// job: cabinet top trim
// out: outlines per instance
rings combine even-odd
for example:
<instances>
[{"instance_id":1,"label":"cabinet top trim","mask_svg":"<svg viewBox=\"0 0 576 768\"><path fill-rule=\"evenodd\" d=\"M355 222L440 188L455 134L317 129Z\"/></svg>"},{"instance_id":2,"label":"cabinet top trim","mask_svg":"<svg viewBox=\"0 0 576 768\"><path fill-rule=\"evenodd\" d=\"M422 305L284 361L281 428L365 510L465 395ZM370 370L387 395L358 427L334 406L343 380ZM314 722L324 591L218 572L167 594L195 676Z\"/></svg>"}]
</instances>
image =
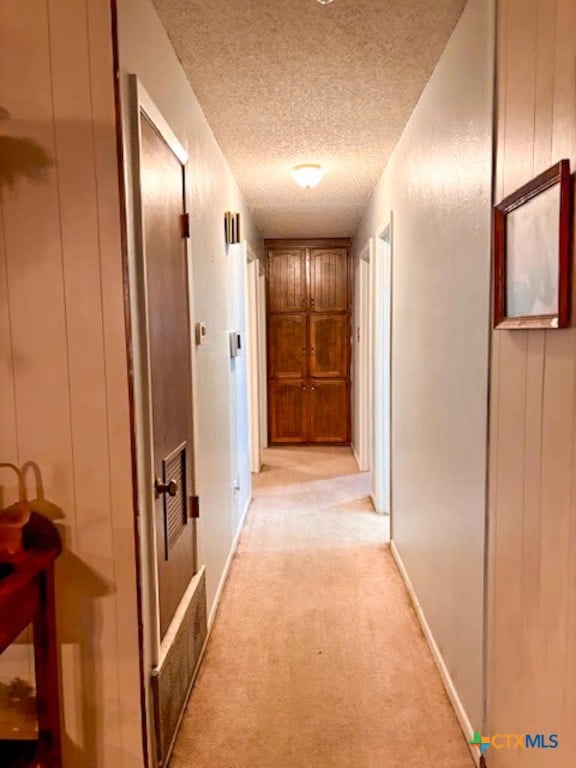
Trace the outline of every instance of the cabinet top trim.
<instances>
[{"instance_id":1,"label":"cabinet top trim","mask_svg":"<svg viewBox=\"0 0 576 768\"><path fill-rule=\"evenodd\" d=\"M333 247L350 248L352 244L351 238L317 238L315 239L264 239L264 245L266 249L293 248L328 248Z\"/></svg>"}]
</instances>

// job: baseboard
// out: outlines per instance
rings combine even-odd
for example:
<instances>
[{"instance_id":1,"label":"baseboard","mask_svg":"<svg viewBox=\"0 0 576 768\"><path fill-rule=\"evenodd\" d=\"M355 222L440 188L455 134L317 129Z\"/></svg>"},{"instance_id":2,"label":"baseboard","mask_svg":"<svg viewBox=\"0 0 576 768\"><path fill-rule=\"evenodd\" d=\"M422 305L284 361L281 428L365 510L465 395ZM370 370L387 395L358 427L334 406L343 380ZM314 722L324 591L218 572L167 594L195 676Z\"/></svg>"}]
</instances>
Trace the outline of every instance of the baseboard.
<instances>
[{"instance_id":1,"label":"baseboard","mask_svg":"<svg viewBox=\"0 0 576 768\"><path fill-rule=\"evenodd\" d=\"M247 500L238 525L231 547L215 596L213 604L211 608L208 620L208 637L209 637L213 626L220 603L223 590L226 583L231 565L238 546L239 541L253 497L251 495Z\"/></svg>"},{"instance_id":2,"label":"baseboard","mask_svg":"<svg viewBox=\"0 0 576 768\"><path fill-rule=\"evenodd\" d=\"M380 512L379 511L377 506L375 494L371 491L369 495L374 511L378 514L384 514Z\"/></svg>"},{"instance_id":3,"label":"baseboard","mask_svg":"<svg viewBox=\"0 0 576 768\"><path fill-rule=\"evenodd\" d=\"M355 445L351 442L350 447L357 465L360 472L362 471L359 456L356 449Z\"/></svg>"},{"instance_id":4,"label":"baseboard","mask_svg":"<svg viewBox=\"0 0 576 768\"><path fill-rule=\"evenodd\" d=\"M474 738L474 729L457 692L440 650L435 640L401 557L393 541L391 541L391 552L407 589L424 635L429 646L449 698L463 733L468 742ZM471 753L476 764L480 766L480 752L474 745L469 745Z\"/></svg>"}]
</instances>

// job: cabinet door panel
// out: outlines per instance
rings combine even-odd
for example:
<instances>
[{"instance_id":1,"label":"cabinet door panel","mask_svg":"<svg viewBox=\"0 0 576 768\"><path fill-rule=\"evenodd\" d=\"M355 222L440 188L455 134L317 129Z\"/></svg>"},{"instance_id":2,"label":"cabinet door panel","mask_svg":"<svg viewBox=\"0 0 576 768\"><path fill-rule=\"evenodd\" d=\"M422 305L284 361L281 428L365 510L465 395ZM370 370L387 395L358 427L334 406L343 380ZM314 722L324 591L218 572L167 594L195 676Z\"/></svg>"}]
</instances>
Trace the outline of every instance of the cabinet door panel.
<instances>
[{"instance_id":1,"label":"cabinet door panel","mask_svg":"<svg viewBox=\"0 0 576 768\"><path fill-rule=\"evenodd\" d=\"M302 443L307 440L306 427L306 406L304 385L302 381L286 379L270 381L270 439L272 443Z\"/></svg>"},{"instance_id":2,"label":"cabinet door panel","mask_svg":"<svg viewBox=\"0 0 576 768\"><path fill-rule=\"evenodd\" d=\"M306 264L305 249L269 251L268 255L268 299L270 312L295 312L305 310L307 306L306 277Z\"/></svg>"},{"instance_id":3,"label":"cabinet door panel","mask_svg":"<svg viewBox=\"0 0 576 768\"><path fill-rule=\"evenodd\" d=\"M306 315L287 315L281 314L270 317L268 330L269 338L269 377L276 378L296 377L303 378L306 374Z\"/></svg>"},{"instance_id":4,"label":"cabinet door panel","mask_svg":"<svg viewBox=\"0 0 576 768\"><path fill-rule=\"evenodd\" d=\"M310 310L320 312L334 312L348 310L348 265L347 248L333 248L331 249L310 249Z\"/></svg>"},{"instance_id":5,"label":"cabinet door panel","mask_svg":"<svg viewBox=\"0 0 576 768\"><path fill-rule=\"evenodd\" d=\"M348 373L348 349L349 343L348 317L344 315L319 315L310 315L309 370L310 377L324 377L328 378L347 377Z\"/></svg>"},{"instance_id":6,"label":"cabinet door panel","mask_svg":"<svg viewBox=\"0 0 576 768\"><path fill-rule=\"evenodd\" d=\"M307 383L307 394L309 398L309 441L323 443L346 443L348 439L348 386L347 381L312 380Z\"/></svg>"}]
</instances>

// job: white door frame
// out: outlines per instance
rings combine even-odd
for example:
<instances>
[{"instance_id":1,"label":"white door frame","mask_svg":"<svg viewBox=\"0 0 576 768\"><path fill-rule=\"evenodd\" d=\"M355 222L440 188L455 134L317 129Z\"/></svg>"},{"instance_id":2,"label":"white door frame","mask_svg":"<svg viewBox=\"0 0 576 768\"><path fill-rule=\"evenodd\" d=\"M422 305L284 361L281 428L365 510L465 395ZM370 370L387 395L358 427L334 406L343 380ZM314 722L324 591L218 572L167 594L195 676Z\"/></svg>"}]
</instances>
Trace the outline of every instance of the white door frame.
<instances>
[{"instance_id":1,"label":"white door frame","mask_svg":"<svg viewBox=\"0 0 576 768\"><path fill-rule=\"evenodd\" d=\"M258 325L258 359L260 388L259 395L260 425L260 443L262 449L268 447L268 423L267 350L266 299L266 274L262 263L260 260L257 285Z\"/></svg>"},{"instance_id":2,"label":"white door frame","mask_svg":"<svg viewBox=\"0 0 576 768\"><path fill-rule=\"evenodd\" d=\"M250 464L252 473L259 473L261 469L261 426L260 387L261 389L259 357L259 315L258 294L259 262L255 253L249 244L244 240L244 249L247 266L246 273L246 313L248 376L249 402L250 434Z\"/></svg>"},{"instance_id":3,"label":"white door frame","mask_svg":"<svg viewBox=\"0 0 576 768\"><path fill-rule=\"evenodd\" d=\"M370 310L370 241L360 252L357 260L355 274L356 281L354 293L355 297L354 322L354 398L355 402L354 415L355 422L354 427L355 443L354 448L355 455L360 471L367 471L371 469L370 432L371 410L370 411L371 383L369 370L370 362L370 325L371 321Z\"/></svg>"},{"instance_id":4,"label":"white door frame","mask_svg":"<svg viewBox=\"0 0 576 768\"><path fill-rule=\"evenodd\" d=\"M392 211L386 222L378 229L374 243L371 275L373 279L372 304L373 346L373 370L372 374L373 408L372 475L372 498L376 512L390 514L391 510L391 350L393 233Z\"/></svg>"}]
</instances>

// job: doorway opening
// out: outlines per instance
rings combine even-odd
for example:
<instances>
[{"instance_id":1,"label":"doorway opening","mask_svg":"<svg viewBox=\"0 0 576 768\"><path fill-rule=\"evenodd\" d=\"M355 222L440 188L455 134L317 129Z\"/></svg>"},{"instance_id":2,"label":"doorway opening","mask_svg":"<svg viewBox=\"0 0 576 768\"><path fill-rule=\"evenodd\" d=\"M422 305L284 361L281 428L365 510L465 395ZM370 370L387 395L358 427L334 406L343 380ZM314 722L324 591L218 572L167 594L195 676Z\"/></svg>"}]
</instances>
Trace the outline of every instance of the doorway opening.
<instances>
[{"instance_id":1,"label":"doorway opening","mask_svg":"<svg viewBox=\"0 0 576 768\"><path fill-rule=\"evenodd\" d=\"M352 385L353 399L352 429L354 454L360 471L369 471L372 465L371 458L372 445L371 428L372 399L371 354L371 307L370 256L373 244L372 238L359 255L355 262L354 286L353 363Z\"/></svg>"},{"instance_id":2,"label":"doorway opening","mask_svg":"<svg viewBox=\"0 0 576 768\"><path fill-rule=\"evenodd\" d=\"M372 314L373 339L372 354L372 387L373 419L372 442L372 499L377 512L391 514L391 365L392 343L392 274L393 252L392 241L393 223L391 214L389 222L379 231L375 241L371 263L371 282L373 287Z\"/></svg>"},{"instance_id":3,"label":"doorway opening","mask_svg":"<svg viewBox=\"0 0 576 768\"><path fill-rule=\"evenodd\" d=\"M260 261L249 244L244 242L245 260L247 264L245 289L247 316L246 324L247 335L248 383L250 426L249 440L250 448L250 466L252 474L259 474L262 466L262 450L267 446L266 399L266 315L265 292L265 273Z\"/></svg>"}]
</instances>

